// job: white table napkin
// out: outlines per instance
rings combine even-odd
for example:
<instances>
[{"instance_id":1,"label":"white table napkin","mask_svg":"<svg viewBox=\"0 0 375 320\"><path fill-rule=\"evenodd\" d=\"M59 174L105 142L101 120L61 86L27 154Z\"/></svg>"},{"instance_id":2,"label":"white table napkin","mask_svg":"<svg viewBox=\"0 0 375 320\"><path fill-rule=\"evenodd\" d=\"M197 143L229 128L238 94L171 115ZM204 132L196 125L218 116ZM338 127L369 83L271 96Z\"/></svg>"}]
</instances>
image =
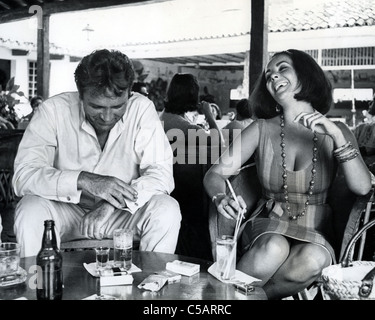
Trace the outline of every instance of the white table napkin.
<instances>
[{"instance_id":1,"label":"white table napkin","mask_svg":"<svg viewBox=\"0 0 375 320\"><path fill-rule=\"evenodd\" d=\"M235 271L235 275L234 279L228 280L221 280L219 274L216 269L217 265L216 261L214 264L209 267L208 272L220 281L226 283L232 283L230 284L241 283L252 284L252 283L261 281L261 280L254 277L248 275L238 270Z\"/></svg>"},{"instance_id":2,"label":"white table napkin","mask_svg":"<svg viewBox=\"0 0 375 320\"><path fill-rule=\"evenodd\" d=\"M88 263L83 263L83 264L85 268L91 275L95 277L99 277L99 275L96 269L96 262L94 262L87 264ZM137 272L141 272L142 270L138 267L136 265L132 264L132 267L128 270L126 271L130 274ZM109 266L113 266L114 261L112 260L111 259L108 263Z\"/></svg>"}]
</instances>

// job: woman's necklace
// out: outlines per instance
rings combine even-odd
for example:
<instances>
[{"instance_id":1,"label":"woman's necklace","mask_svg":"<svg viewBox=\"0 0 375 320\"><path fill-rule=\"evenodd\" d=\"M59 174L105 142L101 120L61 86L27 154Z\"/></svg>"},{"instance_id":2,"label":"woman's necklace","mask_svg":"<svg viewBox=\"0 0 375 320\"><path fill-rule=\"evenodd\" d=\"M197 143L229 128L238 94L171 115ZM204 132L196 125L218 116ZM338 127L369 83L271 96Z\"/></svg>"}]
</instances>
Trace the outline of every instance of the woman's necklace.
<instances>
[{"instance_id":1,"label":"woman's necklace","mask_svg":"<svg viewBox=\"0 0 375 320\"><path fill-rule=\"evenodd\" d=\"M312 163L311 178L307 194L307 198L305 202L303 210L299 213L295 215L292 215L290 208L288 192L287 179L286 159L285 146L285 134L284 130L285 124L284 119L284 115L280 113L280 123L281 131L280 135L281 139L281 153L283 173L282 175L283 181L283 185L282 187L284 191L285 207L288 214L290 220L296 220L296 219L304 216L306 212L309 202L310 196L312 195L315 182L316 171L317 153L318 150L317 145L318 137L317 139L316 134L314 131L313 142L313 152Z\"/></svg>"}]
</instances>

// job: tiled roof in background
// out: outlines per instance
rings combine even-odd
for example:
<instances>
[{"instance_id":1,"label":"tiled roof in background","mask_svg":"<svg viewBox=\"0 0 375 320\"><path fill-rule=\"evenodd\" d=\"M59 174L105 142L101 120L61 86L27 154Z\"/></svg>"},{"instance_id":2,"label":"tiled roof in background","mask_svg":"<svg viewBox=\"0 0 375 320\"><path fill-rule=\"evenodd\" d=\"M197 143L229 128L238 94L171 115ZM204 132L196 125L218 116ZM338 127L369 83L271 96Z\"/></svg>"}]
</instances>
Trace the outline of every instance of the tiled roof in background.
<instances>
[{"instance_id":1,"label":"tiled roof in background","mask_svg":"<svg viewBox=\"0 0 375 320\"><path fill-rule=\"evenodd\" d=\"M285 0L278 0L274 1L270 0L269 17L269 32L287 32L313 30L321 29L350 27L361 26L375 26L375 0L329 0L325 1L319 0L305 0L301 1ZM297 6L299 2L304 5Z\"/></svg>"}]
</instances>

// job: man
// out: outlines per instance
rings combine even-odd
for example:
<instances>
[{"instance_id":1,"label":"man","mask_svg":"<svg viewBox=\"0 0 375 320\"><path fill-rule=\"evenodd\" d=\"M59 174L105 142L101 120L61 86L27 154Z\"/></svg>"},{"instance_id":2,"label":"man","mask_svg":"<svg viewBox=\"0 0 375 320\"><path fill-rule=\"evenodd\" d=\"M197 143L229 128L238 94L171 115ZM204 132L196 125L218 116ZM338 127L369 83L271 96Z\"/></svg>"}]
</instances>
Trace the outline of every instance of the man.
<instances>
[{"instance_id":1,"label":"man","mask_svg":"<svg viewBox=\"0 0 375 320\"><path fill-rule=\"evenodd\" d=\"M135 70L127 56L117 51L99 50L83 58L74 73L78 92L63 93L46 100L33 117L25 132L16 156L13 183L15 193L22 198L16 208L14 229L18 242L22 245L21 256L36 255L40 248L43 231L43 221L47 219L55 220L58 242L82 238L111 238L114 230L118 228L130 228L134 230L135 238L140 240L140 250L175 253L181 218L179 205L169 194L174 188L172 167L173 155L152 101L137 93L131 93Z\"/></svg>"}]
</instances>

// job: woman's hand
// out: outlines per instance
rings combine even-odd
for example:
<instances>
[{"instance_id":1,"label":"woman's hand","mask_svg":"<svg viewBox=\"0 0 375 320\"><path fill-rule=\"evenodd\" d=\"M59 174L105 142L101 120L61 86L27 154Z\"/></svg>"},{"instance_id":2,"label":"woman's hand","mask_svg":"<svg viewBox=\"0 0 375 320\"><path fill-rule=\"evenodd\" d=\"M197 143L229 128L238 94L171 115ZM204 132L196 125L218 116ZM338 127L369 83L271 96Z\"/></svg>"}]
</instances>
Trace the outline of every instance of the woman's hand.
<instances>
[{"instance_id":1,"label":"woman's hand","mask_svg":"<svg viewBox=\"0 0 375 320\"><path fill-rule=\"evenodd\" d=\"M247 207L245 202L242 197L243 196L237 196L238 201L239 205L237 203L233 198L228 196L229 195L222 195L215 200L215 204L218 212L228 219L237 219L238 214L242 211L245 212L247 211Z\"/></svg>"},{"instance_id":2,"label":"woman's hand","mask_svg":"<svg viewBox=\"0 0 375 320\"><path fill-rule=\"evenodd\" d=\"M300 113L294 120L294 122L298 122L307 128L317 133L329 135L333 138L339 134L341 134L341 130L337 126L337 125L322 114L317 111L310 113L304 112Z\"/></svg>"}]
</instances>

